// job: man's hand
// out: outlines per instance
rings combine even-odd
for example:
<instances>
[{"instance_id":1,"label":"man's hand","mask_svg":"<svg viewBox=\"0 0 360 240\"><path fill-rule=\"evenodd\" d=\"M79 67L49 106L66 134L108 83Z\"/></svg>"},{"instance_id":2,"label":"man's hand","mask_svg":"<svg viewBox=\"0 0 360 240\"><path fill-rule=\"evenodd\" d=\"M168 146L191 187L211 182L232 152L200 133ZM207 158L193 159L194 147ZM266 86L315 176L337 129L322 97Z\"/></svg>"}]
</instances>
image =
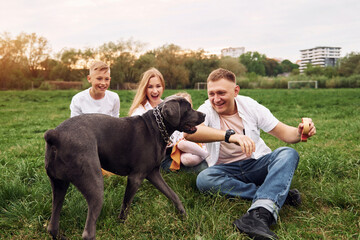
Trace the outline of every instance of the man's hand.
<instances>
[{"instance_id":1,"label":"man's hand","mask_svg":"<svg viewBox=\"0 0 360 240\"><path fill-rule=\"evenodd\" d=\"M306 133L307 137L310 137L316 134L316 128L311 118L306 118L306 121L309 125L309 129L307 135ZM300 136L303 132L304 128L304 122L300 122L302 123L299 123L298 128L298 132Z\"/></svg>"},{"instance_id":2,"label":"man's hand","mask_svg":"<svg viewBox=\"0 0 360 240\"><path fill-rule=\"evenodd\" d=\"M242 150L248 157L251 156L252 153L255 152L255 144L253 140L247 136L238 134L235 134L230 136L229 141L231 143L235 143L235 144L240 146Z\"/></svg>"}]
</instances>

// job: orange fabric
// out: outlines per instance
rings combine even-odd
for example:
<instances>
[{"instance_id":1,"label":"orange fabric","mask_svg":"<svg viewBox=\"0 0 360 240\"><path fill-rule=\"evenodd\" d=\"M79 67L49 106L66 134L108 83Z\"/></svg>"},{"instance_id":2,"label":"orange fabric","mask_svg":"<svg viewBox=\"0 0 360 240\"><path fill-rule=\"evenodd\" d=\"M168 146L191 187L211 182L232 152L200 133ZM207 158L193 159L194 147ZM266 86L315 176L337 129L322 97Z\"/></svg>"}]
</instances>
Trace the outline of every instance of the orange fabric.
<instances>
[{"instance_id":1,"label":"orange fabric","mask_svg":"<svg viewBox=\"0 0 360 240\"><path fill-rule=\"evenodd\" d=\"M178 148L177 146L179 142L178 142L173 146L172 150L171 155L170 155L173 161L172 162L170 166L170 170L175 171L175 170L179 170L180 169L180 165L181 159L180 161L181 152Z\"/></svg>"},{"instance_id":2,"label":"orange fabric","mask_svg":"<svg viewBox=\"0 0 360 240\"><path fill-rule=\"evenodd\" d=\"M101 168L103 176L108 176L117 175L113 173L105 170Z\"/></svg>"},{"instance_id":3,"label":"orange fabric","mask_svg":"<svg viewBox=\"0 0 360 240\"><path fill-rule=\"evenodd\" d=\"M182 151L177 147L178 143L183 139L181 139L173 146L172 151L170 155L173 161L172 162L169 168L170 170L175 171L180 169L180 167L181 159L180 159ZM196 143L201 147L203 146L199 143Z\"/></svg>"}]
</instances>

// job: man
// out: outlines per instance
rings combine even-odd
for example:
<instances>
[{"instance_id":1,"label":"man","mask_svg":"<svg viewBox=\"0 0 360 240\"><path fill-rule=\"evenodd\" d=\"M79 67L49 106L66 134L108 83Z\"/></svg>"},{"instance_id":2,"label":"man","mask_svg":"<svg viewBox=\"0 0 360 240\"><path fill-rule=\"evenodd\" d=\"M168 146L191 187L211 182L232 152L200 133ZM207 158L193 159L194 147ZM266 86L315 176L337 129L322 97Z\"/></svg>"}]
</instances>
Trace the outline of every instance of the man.
<instances>
[{"instance_id":1,"label":"man","mask_svg":"<svg viewBox=\"0 0 360 240\"><path fill-rule=\"evenodd\" d=\"M297 128L289 126L276 119L268 109L249 97L238 95L240 88L236 83L235 74L222 68L212 71L207 80L208 100L197 109L207 115L204 123L198 126L198 130L193 134L186 134L185 138L191 141L207 143L207 148L210 153L209 168L205 169L198 175L196 185L201 192L219 192L224 195L241 197L253 201L247 213L235 221L234 225L242 232L247 234L251 237L265 239L275 239L279 238L269 228L271 224L276 223L279 211L286 200L294 205L300 204L300 193L296 190L289 190L294 172L298 165L299 155L293 148L284 147L271 151L260 137L260 129L287 143L296 143L300 141L304 124L300 123ZM310 118L308 138L312 136L317 132Z\"/></svg>"}]
</instances>

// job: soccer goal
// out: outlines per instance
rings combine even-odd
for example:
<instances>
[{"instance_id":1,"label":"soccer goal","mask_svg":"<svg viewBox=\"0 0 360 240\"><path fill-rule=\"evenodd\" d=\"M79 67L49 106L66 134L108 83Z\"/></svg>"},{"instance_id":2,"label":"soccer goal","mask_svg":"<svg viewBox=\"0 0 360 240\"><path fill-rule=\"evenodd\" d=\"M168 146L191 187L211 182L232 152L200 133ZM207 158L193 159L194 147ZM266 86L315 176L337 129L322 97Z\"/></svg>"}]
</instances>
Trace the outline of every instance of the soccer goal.
<instances>
[{"instance_id":1,"label":"soccer goal","mask_svg":"<svg viewBox=\"0 0 360 240\"><path fill-rule=\"evenodd\" d=\"M207 82L196 82L195 85L194 89L199 90L204 90L205 89L206 91L207 87Z\"/></svg>"},{"instance_id":2,"label":"soccer goal","mask_svg":"<svg viewBox=\"0 0 360 240\"><path fill-rule=\"evenodd\" d=\"M296 89L309 88L313 88L317 89L318 87L318 81L288 81L288 89Z\"/></svg>"}]
</instances>

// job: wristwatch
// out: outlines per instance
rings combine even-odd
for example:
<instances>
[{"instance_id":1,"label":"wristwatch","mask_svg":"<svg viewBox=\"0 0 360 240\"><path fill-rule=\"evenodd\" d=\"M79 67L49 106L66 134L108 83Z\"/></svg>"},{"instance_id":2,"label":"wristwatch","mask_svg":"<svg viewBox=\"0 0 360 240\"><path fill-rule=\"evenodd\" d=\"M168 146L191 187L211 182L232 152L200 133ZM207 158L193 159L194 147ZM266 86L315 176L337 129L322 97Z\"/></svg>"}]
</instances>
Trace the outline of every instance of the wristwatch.
<instances>
[{"instance_id":1,"label":"wristwatch","mask_svg":"<svg viewBox=\"0 0 360 240\"><path fill-rule=\"evenodd\" d=\"M229 140L230 136L235 134L236 133L233 129L230 129L226 130L225 138L225 142L229 143Z\"/></svg>"}]
</instances>

